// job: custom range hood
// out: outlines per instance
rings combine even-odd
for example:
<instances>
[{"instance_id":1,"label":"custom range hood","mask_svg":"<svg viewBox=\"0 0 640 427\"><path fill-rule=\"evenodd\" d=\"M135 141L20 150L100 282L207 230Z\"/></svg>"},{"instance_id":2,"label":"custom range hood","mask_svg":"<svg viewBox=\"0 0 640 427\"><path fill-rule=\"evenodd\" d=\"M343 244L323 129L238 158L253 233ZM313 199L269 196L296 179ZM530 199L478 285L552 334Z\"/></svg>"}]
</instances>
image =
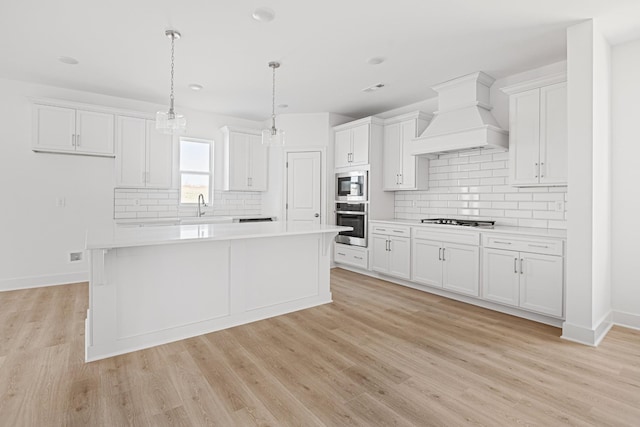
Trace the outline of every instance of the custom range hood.
<instances>
[{"instance_id":1,"label":"custom range hood","mask_svg":"<svg viewBox=\"0 0 640 427\"><path fill-rule=\"evenodd\" d=\"M432 87L438 94L438 110L430 124L421 135L405 145L406 152L411 155L436 155L440 153L478 148L498 148L504 151L508 149L508 132L502 129L490 112L489 97L491 84L496 80L482 72L476 72Z\"/></svg>"}]
</instances>

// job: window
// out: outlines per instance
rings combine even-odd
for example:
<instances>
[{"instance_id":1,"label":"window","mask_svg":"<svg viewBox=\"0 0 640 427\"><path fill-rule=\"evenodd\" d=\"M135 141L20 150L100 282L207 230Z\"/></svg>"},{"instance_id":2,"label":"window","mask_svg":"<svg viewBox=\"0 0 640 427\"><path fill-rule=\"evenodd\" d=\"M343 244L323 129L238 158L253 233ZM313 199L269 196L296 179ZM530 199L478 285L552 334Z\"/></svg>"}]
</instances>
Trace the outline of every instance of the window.
<instances>
[{"instance_id":1,"label":"window","mask_svg":"<svg viewBox=\"0 0 640 427\"><path fill-rule=\"evenodd\" d=\"M179 168L180 182L180 204L197 203L199 194L203 195L206 203L209 203L211 192L211 179L212 175L211 170L211 141L186 138L180 138Z\"/></svg>"}]
</instances>

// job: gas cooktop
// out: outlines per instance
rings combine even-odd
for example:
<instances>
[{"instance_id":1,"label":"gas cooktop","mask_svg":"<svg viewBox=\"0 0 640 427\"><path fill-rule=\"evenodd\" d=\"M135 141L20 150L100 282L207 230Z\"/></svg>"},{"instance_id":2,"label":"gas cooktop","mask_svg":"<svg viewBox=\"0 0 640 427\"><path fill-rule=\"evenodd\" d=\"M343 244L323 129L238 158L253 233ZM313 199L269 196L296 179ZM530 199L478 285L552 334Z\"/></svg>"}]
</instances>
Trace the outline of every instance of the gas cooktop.
<instances>
[{"instance_id":1,"label":"gas cooktop","mask_svg":"<svg viewBox=\"0 0 640 427\"><path fill-rule=\"evenodd\" d=\"M444 218L434 218L432 219L422 219L420 223L451 225L473 227L493 228L495 221L473 220L462 219Z\"/></svg>"}]
</instances>

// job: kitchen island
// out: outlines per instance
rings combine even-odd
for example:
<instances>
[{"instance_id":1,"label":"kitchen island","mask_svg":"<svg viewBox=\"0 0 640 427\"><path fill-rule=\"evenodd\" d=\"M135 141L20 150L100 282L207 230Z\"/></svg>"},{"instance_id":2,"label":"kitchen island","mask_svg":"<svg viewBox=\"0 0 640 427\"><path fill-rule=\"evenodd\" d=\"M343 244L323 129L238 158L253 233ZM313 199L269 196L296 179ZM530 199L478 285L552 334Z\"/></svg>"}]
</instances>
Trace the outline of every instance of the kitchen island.
<instances>
[{"instance_id":1,"label":"kitchen island","mask_svg":"<svg viewBox=\"0 0 640 427\"><path fill-rule=\"evenodd\" d=\"M219 330L330 302L331 296L329 282L330 248L336 234L350 227L286 222L244 224L209 224L142 227L117 227L90 231L87 236L87 248L90 258L90 282L89 307L85 324L85 361L92 361Z\"/></svg>"}]
</instances>

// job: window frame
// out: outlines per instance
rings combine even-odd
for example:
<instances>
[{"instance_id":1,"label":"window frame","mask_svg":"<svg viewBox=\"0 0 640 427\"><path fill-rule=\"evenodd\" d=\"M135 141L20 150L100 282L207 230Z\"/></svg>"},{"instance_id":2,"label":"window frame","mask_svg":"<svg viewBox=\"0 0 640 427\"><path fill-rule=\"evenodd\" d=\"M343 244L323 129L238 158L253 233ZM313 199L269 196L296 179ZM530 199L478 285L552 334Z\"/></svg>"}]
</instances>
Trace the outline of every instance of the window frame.
<instances>
[{"instance_id":1,"label":"window frame","mask_svg":"<svg viewBox=\"0 0 640 427\"><path fill-rule=\"evenodd\" d=\"M214 149L214 141L200 138L188 137L182 136L184 137L179 137L178 144L178 154L177 171L179 194L179 206L192 206L197 205L197 202L182 202L182 174L199 175L209 175L208 183L209 187L208 196L208 202L209 206L213 201L213 187L214 165L213 161ZM182 142L188 142L206 144L208 145L209 155L209 172L183 170L181 167Z\"/></svg>"}]
</instances>

